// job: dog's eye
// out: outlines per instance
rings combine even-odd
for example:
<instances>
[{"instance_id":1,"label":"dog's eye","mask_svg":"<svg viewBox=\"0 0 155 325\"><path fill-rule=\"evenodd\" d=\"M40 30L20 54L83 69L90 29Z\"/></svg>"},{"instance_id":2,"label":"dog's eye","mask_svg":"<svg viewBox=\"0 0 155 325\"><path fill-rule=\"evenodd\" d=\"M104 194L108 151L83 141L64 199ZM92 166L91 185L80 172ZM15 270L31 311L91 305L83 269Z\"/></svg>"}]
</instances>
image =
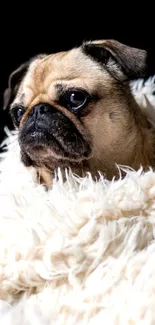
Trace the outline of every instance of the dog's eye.
<instances>
[{"instance_id":1,"label":"dog's eye","mask_svg":"<svg viewBox=\"0 0 155 325\"><path fill-rule=\"evenodd\" d=\"M85 91L81 90L68 90L63 96L61 101L63 106L72 111L76 113L78 113L80 109L84 107L87 101L89 96L88 95Z\"/></svg>"},{"instance_id":2,"label":"dog's eye","mask_svg":"<svg viewBox=\"0 0 155 325\"><path fill-rule=\"evenodd\" d=\"M11 114L13 121L18 128L19 125L22 117L25 112L25 108L22 106L18 105L14 107L13 107L11 111Z\"/></svg>"}]
</instances>

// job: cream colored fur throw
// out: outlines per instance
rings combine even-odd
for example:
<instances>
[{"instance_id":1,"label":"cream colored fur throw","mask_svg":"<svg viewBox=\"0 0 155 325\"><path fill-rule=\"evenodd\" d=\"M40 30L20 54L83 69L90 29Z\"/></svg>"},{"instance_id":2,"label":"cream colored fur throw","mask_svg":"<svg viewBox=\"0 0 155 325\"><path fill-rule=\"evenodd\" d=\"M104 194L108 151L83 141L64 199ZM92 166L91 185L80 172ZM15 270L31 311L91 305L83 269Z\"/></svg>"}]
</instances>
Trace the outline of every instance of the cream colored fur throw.
<instances>
[{"instance_id":1,"label":"cream colored fur throw","mask_svg":"<svg viewBox=\"0 0 155 325\"><path fill-rule=\"evenodd\" d=\"M86 178L78 178L70 172L65 183L61 180L61 171L58 170L59 179L55 178L53 188L47 193L43 186L37 184L35 171L31 168L27 169L21 164L17 139L16 135L11 135L6 142L10 142L7 152L1 155L0 174L0 325L104 325L155 325L155 173L151 170L145 174L141 169L137 172L127 169L126 178L109 182L101 175L100 180L94 182L89 174ZM155 79L153 78L144 83L140 80L132 85L134 94L137 100L148 114L148 118L154 123L153 107L155 107L155 98L153 94L155 87Z\"/></svg>"}]
</instances>

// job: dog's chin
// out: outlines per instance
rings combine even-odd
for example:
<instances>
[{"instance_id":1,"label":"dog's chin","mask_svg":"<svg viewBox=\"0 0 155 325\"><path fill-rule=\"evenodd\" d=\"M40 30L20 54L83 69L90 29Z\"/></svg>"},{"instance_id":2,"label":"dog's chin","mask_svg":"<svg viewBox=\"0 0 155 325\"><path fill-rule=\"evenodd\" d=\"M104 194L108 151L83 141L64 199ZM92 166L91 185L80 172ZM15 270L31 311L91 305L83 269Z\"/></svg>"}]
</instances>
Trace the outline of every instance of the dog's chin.
<instances>
[{"instance_id":1,"label":"dog's chin","mask_svg":"<svg viewBox=\"0 0 155 325\"><path fill-rule=\"evenodd\" d=\"M32 146L32 147L27 146L25 152L27 152L28 156L34 161L38 161L47 162L53 160L53 161L57 160L58 161L62 161L79 162L83 160L88 159L88 156L87 158L84 156L79 155L75 155L71 153L67 153L61 149L56 147L50 146L46 145L48 146L43 145L39 144L41 145Z\"/></svg>"},{"instance_id":2,"label":"dog's chin","mask_svg":"<svg viewBox=\"0 0 155 325\"><path fill-rule=\"evenodd\" d=\"M89 159L91 152L90 145L83 138L80 142L78 147L78 143L66 143L63 147L61 141L52 135L48 136L42 131L35 131L24 138L24 142L20 140L21 154L22 160L25 165L41 166L44 165L48 167L53 169L54 167L63 166L75 166Z\"/></svg>"}]
</instances>

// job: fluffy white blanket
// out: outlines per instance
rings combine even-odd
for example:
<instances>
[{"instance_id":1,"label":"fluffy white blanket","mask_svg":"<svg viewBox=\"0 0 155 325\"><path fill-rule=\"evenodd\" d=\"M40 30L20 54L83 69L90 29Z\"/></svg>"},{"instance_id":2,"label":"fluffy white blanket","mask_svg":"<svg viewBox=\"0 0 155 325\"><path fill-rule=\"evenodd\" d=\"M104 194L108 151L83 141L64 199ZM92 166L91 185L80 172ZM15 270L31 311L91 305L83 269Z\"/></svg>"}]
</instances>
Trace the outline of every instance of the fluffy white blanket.
<instances>
[{"instance_id":1,"label":"fluffy white blanket","mask_svg":"<svg viewBox=\"0 0 155 325\"><path fill-rule=\"evenodd\" d=\"M67 175L67 180L64 184L59 170L59 180L55 179L53 188L47 193L43 186L37 184L35 171L31 168L27 169L20 162L18 145L16 135L10 137L9 149L2 155L3 159L0 164L0 297L0 325L7 325L97 325L128 325L155 325L155 173L151 170L145 174L141 169L137 172L128 169L126 177L117 181L108 181L101 176L99 182L94 182L89 174L86 178L79 178L71 173ZM141 80L133 84L133 92L137 100L148 113L154 124L152 112L153 107L148 104L148 99L155 108L155 78L151 78L145 83Z\"/></svg>"}]
</instances>

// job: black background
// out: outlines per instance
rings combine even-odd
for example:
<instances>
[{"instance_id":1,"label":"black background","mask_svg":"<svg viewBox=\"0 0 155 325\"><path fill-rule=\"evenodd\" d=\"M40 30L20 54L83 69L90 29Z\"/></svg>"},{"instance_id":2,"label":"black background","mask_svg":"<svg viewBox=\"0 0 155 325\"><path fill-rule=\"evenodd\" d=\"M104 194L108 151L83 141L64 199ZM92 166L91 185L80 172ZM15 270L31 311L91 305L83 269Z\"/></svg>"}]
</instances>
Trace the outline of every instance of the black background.
<instances>
[{"instance_id":1,"label":"black background","mask_svg":"<svg viewBox=\"0 0 155 325\"><path fill-rule=\"evenodd\" d=\"M104 39L115 39L121 42L134 47L146 49L149 55L149 62L151 74L155 74L155 47L154 24L155 23L153 6L145 2L145 7L143 7L142 2L135 9L135 4L125 1L118 8L118 3L114 6L111 2L107 3L94 1L94 2L87 4L84 9L84 3L71 2L66 4L61 2L53 3L39 2L35 4L32 11L32 3L24 2L11 6L6 1L1 9L0 34L0 41L1 47L0 52L1 56L0 61L0 105L2 106L4 89L6 88L9 74L22 63L39 53L50 53L69 49L72 47L80 45L83 40ZM3 112L0 108L0 140L4 136L3 131L4 125L11 125L7 112Z\"/></svg>"}]
</instances>

